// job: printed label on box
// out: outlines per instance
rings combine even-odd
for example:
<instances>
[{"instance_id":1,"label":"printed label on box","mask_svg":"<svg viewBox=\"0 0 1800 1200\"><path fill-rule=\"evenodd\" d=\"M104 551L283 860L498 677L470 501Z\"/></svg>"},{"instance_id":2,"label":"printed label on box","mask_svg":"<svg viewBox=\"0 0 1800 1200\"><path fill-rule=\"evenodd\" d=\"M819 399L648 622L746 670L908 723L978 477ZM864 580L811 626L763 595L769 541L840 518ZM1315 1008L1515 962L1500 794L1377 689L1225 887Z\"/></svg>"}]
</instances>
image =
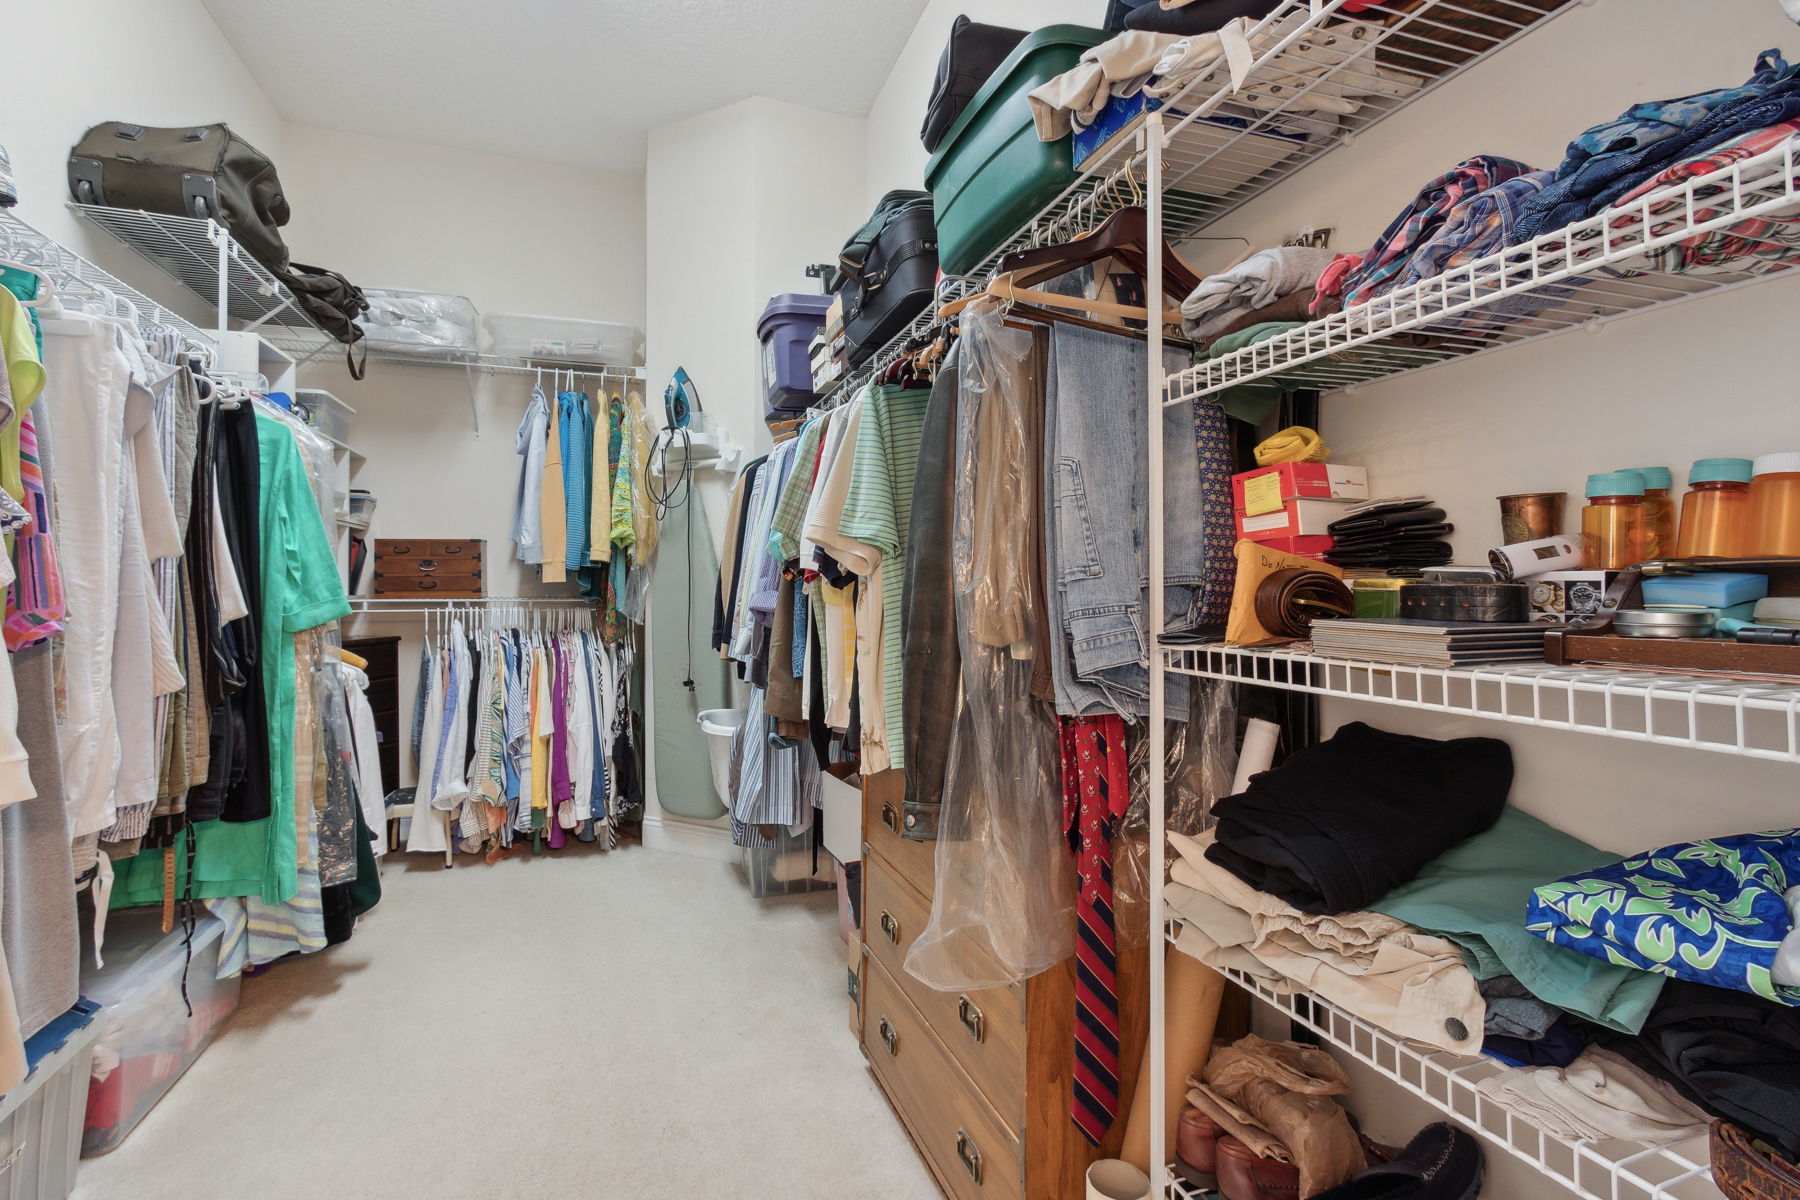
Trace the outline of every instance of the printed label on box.
<instances>
[{"instance_id":1,"label":"printed label on box","mask_svg":"<svg viewBox=\"0 0 1800 1200\"><path fill-rule=\"evenodd\" d=\"M1287 511L1283 508L1276 511L1256 516L1245 516L1241 522L1241 529L1244 534L1288 528L1290 523Z\"/></svg>"}]
</instances>

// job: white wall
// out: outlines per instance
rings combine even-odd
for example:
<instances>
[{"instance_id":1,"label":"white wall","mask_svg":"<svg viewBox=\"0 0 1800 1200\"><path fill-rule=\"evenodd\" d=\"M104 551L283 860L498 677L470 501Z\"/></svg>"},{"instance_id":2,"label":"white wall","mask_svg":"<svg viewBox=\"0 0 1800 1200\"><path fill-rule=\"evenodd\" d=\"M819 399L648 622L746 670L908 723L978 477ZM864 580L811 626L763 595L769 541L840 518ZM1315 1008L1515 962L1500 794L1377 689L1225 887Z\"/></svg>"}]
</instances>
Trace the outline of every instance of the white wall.
<instances>
[{"instance_id":1,"label":"white wall","mask_svg":"<svg viewBox=\"0 0 1800 1200\"><path fill-rule=\"evenodd\" d=\"M1610 324L1598 336L1568 335L1325 398L1321 425L1337 460L1367 465L1377 494L1432 494L1450 512L1458 562L1481 562L1500 536L1494 496L1521 490L1567 490L1574 527L1585 474L1627 465L1668 464L1680 482L1694 457L1800 448L1791 394L1791 331L1800 279L1782 279ZM1639 101L1739 83L1765 46L1800 53L1800 32L1770 0L1637 0L1578 8L1204 232L1243 235L1260 248L1303 226L1335 225L1337 249L1362 250L1425 181L1471 153L1489 153L1553 167L1571 136ZM1334 701L1325 706L1330 724L1358 718L1388 728L1440 737L1479 734L1507 739L1518 767L1512 798L1520 807L1598 845L1623 853L1689 837L1792 825L1793 767L1477 720L1448 720L1383 706ZM1400 1140L1432 1116L1360 1077L1356 1106L1375 1136ZM1506 1157L1491 1154L1489 1194L1538 1198L1561 1194ZM1211 253L1234 257L1242 247L1227 245Z\"/></svg>"},{"instance_id":2,"label":"white wall","mask_svg":"<svg viewBox=\"0 0 1800 1200\"><path fill-rule=\"evenodd\" d=\"M191 318L206 315L156 271L110 237L69 213L66 165L70 149L90 126L109 120L175 127L223 121L280 164L286 129L274 107L224 39L199 0L59 0L6 5L8 117L0 136L11 156L21 196L18 214L53 238Z\"/></svg>"},{"instance_id":3,"label":"white wall","mask_svg":"<svg viewBox=\"0 0 1800 1200\"><path fill-rule=\"evenodd\" d=\"M280 166L295 215L285 236L297 259L338 269L361 285L451 292L469 298L480 312L521 312L644 324L644 196L639 176L290 125ZM573 595L574 585L541 585L534 570L515 561L509 535L519 474L513 436L529 397L533 377L512 373L475 374L475 413L471 415L468 374L460 368L372 361L365 381L351 381L335 352L300 370L301 385L329 389L358 409L350 442L368 458L351 481L378 498L369 538L483 539L485 586L488 595ZM360 617L347 628L348 635L401 634L403 662L413 664L422 626L418 617ZM401 713L410 715L416 670L402 669ZM410 781L412 766L403 753L402 777Z\"/></svg>"},{"instance_id":4,"label":"white wall","mask_svg":"<svg viewBox=\"0 0 1800 1200\"><path fill-rule=\"evenodd\" d=\"M646 170L647 329L651 390L656 395L678 365L694 378L704 409L745 452L739 464L769 448L756 333L757 321L772 294L818 292L818 282L803 274L808 264L833 261L844 239L867 217L863 194L865 121L845 117L764 98L754 98L652 131ZM696 823L664 816L655 801L654 763L649 768L646 844L685 849L708 845L725 854L716 834L694 835ZM716 544L721 541L730 479L722 471L700 473L700 495L708 509ZM702 737L694 731L695 753L705 753Z\"/></svg>"},{"instance_id":5,"label":"white wall","mask_svg":"<svg viewBox=\"0 0 1800 1200\"><path fill-rule=\"evenodd\" d=\"M1064 23L1098 27L1105 16L1106 0L930 0L868 115L867 201L870 206L886 191L903 188L922 190L924 171L928 158L918 136L934 83L937 65L957 14L965 14L977 22L1024 30Z\"/></svg>"}]
</instances>

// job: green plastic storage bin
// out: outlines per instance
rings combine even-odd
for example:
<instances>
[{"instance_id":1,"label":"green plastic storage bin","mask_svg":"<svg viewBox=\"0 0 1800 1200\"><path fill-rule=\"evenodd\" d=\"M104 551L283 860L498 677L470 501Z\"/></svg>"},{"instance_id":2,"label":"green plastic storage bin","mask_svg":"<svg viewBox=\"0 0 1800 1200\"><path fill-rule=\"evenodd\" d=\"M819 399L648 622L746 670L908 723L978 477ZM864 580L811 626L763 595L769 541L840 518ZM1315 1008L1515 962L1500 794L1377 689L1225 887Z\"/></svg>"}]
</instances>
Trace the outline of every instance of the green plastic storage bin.
<instances>
[{"instance_id":1,"label":"green plastic storage bin","mask_svg":"<svg viewBox=\"0 0 1800 1200\"><path fill-rule=\"evenodd\" d=\"M1027 35L966 108L928 164L925 184L933 195L942 271L963 275L1001 245L1074 180L1072 141L1068 136L1049 143L1037 139L1027 93L1076 65L1083 51L1114 36L1103 30L1065 24L1045 27Z\"/></svg>"}]
</instances>

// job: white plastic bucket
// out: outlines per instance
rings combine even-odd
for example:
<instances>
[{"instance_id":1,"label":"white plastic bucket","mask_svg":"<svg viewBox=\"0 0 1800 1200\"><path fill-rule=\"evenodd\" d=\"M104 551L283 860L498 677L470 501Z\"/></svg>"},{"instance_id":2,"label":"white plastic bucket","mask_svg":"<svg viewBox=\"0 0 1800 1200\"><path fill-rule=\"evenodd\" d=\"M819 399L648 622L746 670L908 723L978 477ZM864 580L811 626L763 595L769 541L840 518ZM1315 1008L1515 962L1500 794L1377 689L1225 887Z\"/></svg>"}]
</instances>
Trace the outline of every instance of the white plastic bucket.
<instances>
[{"instance_id":1,"label":"white plastic bucket","mask_svg":"<svg viewBox=\"0 0 1800 1200\"><path fill-rule=\"evenodd\" d=\"M743 723L745 712L739 709L713 709L700 711L697 719L702 731L707 735L711 767L716 793L729 811L733 800L730 787L730 755L731 739Z\"/></svg>"}]
</instances>

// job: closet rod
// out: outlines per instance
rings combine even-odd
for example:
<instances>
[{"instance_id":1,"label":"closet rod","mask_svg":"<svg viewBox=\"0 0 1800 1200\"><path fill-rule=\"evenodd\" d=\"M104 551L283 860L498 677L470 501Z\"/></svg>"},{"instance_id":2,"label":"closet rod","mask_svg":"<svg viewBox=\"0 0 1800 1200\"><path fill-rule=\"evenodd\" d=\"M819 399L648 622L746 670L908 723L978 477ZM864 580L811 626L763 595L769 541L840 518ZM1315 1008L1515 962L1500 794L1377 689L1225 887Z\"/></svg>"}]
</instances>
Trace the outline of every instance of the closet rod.
<instances>
[{"instance_id":1,"label":"closet rod","mask_svg":"<svg viewBox=\"0 0 1800 1200\"><path fill-rule=\"evenodd\" d=\"M502 596L432 598L431 597L383 598L350 597L350 603L354 609L371 609L375 611L390 611L397 607L439 607L501 605L509 606L530 605L566 605L586 608L597 605L598 601L580 597Z\"/></svg>"}]
</instances>

